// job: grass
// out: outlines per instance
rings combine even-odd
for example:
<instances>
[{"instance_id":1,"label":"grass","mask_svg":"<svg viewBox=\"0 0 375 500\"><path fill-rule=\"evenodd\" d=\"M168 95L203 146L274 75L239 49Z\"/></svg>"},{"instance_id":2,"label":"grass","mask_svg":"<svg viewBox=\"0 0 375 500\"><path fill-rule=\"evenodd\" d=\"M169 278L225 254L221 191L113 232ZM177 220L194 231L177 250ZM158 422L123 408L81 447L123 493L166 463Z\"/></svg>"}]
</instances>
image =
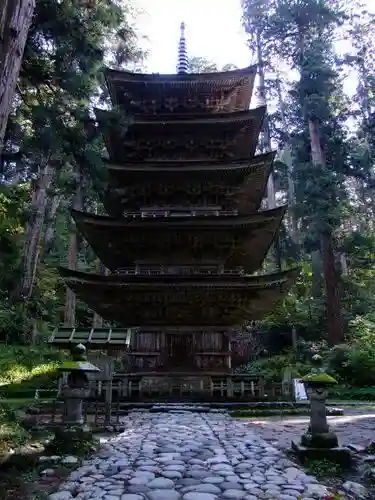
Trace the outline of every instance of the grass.
<instances>
[{"instance_id":1,"label":"grass","mask_svg":"<svg viewBox=\"0 0 375 500\"><path fill-rule=\"evenodd\" d=\"M57 381L59 374L57 368L61 361L65 357L63 352L44 346L33 348L29 346L8 346L0 345L0 395L7 399L28 399L34 397L36 389L55 389L57 385Z\"/></svg>"}]
</instances>

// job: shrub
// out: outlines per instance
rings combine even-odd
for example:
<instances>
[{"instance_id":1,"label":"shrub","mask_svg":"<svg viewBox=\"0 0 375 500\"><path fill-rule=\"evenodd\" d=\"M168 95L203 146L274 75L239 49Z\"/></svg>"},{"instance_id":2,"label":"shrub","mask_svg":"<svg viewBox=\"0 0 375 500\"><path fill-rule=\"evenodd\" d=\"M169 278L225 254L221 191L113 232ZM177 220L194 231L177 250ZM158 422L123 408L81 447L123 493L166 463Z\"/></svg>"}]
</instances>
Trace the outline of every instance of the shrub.
<instances>
[{"instance_id":1,"label":"shrub","mask_svg":"<svg viewBox=\"0 0 375 500\"><path fill-rule=\"evenodd\" d=\"M338 385L330 388L329 393L329 397L332 399L350 400L369 401L375 401L375 387L356 387L344 385Z\"/></svg>"},{"instance_id":2,"label":"shrub","mask_svg":"<svg viewBox=\"0 0 375 500\"><path fill-rule=\"evenodd\" d=\"M311 371L311 364L296 361L294 353L290 352L286 352L286 353L267 358L257 360L249 363L241 367L236 371L239 373L244 373L256 376L261 376L268 382L279 382L283 380L285 368L289 368L291 371L291 376L295 378L305 375Z\"/></svg>"},{"instance_id":3,"label":"shrub","mask_svg":"<svg viewBox=\"0 0 375 500\"><path fill-rule=\"evenodd\" d=\"M342 382L354 386L375 386L375 324L363 318L358 318L351 323L351 331L352 337L350 343L342 345L336 346L331 350L328 356L329 365L333 374Z\"/></svg>"}]
</instances>

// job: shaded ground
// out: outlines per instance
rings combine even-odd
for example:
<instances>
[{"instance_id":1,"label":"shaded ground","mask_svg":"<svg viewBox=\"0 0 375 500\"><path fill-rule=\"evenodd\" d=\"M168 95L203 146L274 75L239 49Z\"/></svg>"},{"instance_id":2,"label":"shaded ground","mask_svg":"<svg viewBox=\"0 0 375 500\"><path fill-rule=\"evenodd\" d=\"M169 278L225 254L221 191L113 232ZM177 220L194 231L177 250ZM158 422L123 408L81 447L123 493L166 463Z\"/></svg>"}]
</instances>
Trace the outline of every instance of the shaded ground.
<instances>
[{"instance_id":1,"label":"shaded ground","mask_svg":"<svg viewBox=\"0 0 375 500\"><path fill-rule=\"evenodd\" d=\"M345 408L345 415L337 417L328 417L329 425L337 434L341 445L347 445L352 444L366 446L375 440L375 410L370 407L366 408ZM282 449L290 449L290 444L292 440L298 440L307 428L309 420L308 417L266 417L248 420L253 431L261 435L265 440Z\"/></svg>"},{"instance_id":2,"label":"shaded ground","mask_svg":"<svg viewBox=\"0 0 375 500\"><path fill-rule=\"evenodd\" d=\"M38 458L44 454L44 435L39 439L34 439L23 446L13 455L11 455L10 461L0 464L0 500L43 500L48 497L48 493L55 491L70 471L64 467L59 470L52 476L47 475L41 476L39 472L47 467L38 465Z\"/></svg>"},{"instance_id":3,"label":"shaded ground","mask_svg":"<svg viewBox=\"0 0 375 500\"><path fill-rule=\"evenodd\" d=\"M349 407L344 407L345 416L328 417L329 424L331 428L337 435L339 439L339 444L343 446L354 445L366 447L375 441L375 409L372 405L358 406L352 405ZM287 452L291 452L291 440L299 441L302 435L307 429L309 421L308 417L284 417L273 417L255 418L248 421L252 431L259 435L266 441L274 446ZM326 472L326 476L319 477L318 470L309 471L323 482L339 491L342 490L342 485L347 481L353 481L360 484L364 484L364 476L366 469L366 465L361 458L361 455L356 455L358 458L353 469L347 472L332 469L324 471L324 466L321 472ZM375 498L375 488L365 481L367 484L371 498Z\"/></svg>"},{"instance_id":4,"label":"shaded ground","mask_svg":"<svg viewBox=\"0 0 375 500\"><path fill-rule=\"evenodd\" d=\"M0 496L1 500L47 500L49 492L55 492L70 472L65 470L61 472L57 471L53 477L40 478L38 474L31 472L20 475L16 469L15 471L1 472L0 475Z\"/></svg>"}]
</instances>

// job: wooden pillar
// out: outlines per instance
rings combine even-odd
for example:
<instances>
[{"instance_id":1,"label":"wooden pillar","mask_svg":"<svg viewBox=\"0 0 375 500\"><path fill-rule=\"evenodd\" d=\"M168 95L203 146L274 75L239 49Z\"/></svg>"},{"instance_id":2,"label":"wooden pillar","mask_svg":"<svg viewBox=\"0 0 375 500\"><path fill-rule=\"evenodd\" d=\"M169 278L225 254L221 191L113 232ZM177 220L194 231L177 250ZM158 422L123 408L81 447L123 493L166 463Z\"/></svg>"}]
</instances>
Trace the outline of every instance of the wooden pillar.
<instances>
[{"instance_id":1,"label":"wooden pillar","mask_svg":"<svg viewBox=\"0 0 375 500\"><path fill-rule=\"evenodd\" d=\"M101 382L102 389L100 389L104 392L105 404L105 424L109 425L111 421L112 409L112 395L113 387L114 365L115 356L113 356L103 353L89 354L89 360L94 364L100 367L101 371L96 381L96 385Z\"/></svg>"},{"instance_id":2,"label":"wooden pillar","mask_svg":"<svg viewBox=\"0 0 375 500\"><path fill-rule=\"evenodd\" d=\"M105 419L105 423L106 425L110 425L111 421L112 409L112 402L113 382L113 374L107 381L106 385L105 400L106 410Z\"/></svg>"},{"instance_id":3,"label":"wooden pillar","mask_svg":"<svg viewBox=\"0 0 375 500\"><path fill-rule=\"evenodd\" d=\"M234 393L232 377L230 376L228 376L227 379L227 396L228 398L232 398Z\"/></svg>"},{"instance_id":4,"label":"wooden pillar","mask_svg":"<svg viewBox=\"0 0 375 500\"><path fill-rule=\"evenodd\" d=\"M227 359L227 365L229 370L231 370L231 354L232 350L231 337L231 333L229 332L227 332L228 349L228 354L229 352Z\"/></svg>"}]
</instances>

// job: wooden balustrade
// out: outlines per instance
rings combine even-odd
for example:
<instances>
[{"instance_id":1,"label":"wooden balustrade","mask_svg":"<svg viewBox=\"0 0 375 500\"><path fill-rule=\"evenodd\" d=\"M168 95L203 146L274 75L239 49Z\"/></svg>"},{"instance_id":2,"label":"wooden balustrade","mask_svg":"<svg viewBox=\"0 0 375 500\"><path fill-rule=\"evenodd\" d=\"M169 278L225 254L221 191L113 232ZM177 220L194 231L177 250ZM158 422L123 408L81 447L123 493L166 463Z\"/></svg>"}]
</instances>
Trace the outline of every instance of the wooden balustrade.
<instances>
[{"instance_id":1,"label":"wooden balustrade","mask_svg":"<svg viewBox=\"0 0 375 500\"><path fill-rule=\"evenodd\" d=\"M139 375L116 374L112 383L113 400L132 401L174 399L194 398L207 401L279 401L286 400L282 387L282 383L266 383L262 377L237 376L218 376L207 374L170 374L168 379L156 373ZM94 398L99 398L103 400L108 400L107 391L111 389L103 382L101 388L94 390L92 394Z\"/></svg>"},{"instance_id":2,"label":"wooden balustrade","mask_svg":"<svg viewBox=\"0 0 375 500\"><path fill-rule=\"evenodd\" d=\"M137 269L134 267L125 267L117 269L115 274L120 275L127 275L132 276L137 275L144 276L169 275L167 276L176 275L186 276L189 275L202 275L206 276L210 275L214 276L218 275L223 276L238 276L243 274L243 270L240 268L232 269L210 268L206 268L198 266L194 267L182 266L176 267L173 273L161 266L155 267L150 266L149 268Z\"/></svg>"},{"instance_id":3,"label":"wooden balustrade","mask_svg":"<svg viewBox=\"0 0 375 500\"><path fill-rule=\"evenodd\" d=\"M160 218L189 217L210 217L214 216L218 217L227 216L231 217L239 215L237 210L218 210L214 209L210 210L199 209L188 211L161 210L155 211L149 211L127 212L122 213L125 217L136 218Z\"/></svg>"}]
</instances>

